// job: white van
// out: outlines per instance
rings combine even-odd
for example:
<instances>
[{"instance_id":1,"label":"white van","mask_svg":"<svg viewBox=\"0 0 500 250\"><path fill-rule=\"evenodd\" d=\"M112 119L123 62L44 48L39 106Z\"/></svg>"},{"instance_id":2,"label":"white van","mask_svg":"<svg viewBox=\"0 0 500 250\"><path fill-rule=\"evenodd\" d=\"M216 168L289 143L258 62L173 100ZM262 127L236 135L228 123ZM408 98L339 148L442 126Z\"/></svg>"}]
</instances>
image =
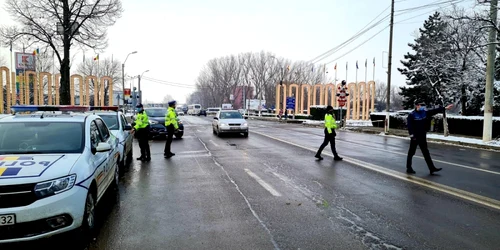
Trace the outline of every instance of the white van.
<instances>
[{"instance_id":1,"label":"white van","mask_svg":"<svg viewBox=\"0 0 500 250\"><path fill-rule=\"evenodd\" d=\"M208 108L207 111L207 115L216 115L217 113L217 112L221 111L221 108L211 107L213 108Z\"/></svg>"}]
</instances>

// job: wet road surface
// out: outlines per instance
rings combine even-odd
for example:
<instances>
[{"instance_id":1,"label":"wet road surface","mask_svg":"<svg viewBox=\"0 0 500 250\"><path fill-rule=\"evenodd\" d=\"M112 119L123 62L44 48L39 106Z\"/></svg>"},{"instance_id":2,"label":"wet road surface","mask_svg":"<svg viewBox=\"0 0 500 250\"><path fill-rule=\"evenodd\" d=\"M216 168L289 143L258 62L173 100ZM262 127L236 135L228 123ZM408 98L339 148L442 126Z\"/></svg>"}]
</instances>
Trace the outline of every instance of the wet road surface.
<instances>
[{"instance_id":1,"label":"wet road surface","mask_svg":"<svg viewBox=\"0 0 500 250\"><path fill-rule=\"evenodd\" d=\"M372 171L347 162L335 162L330 156L321 161L314 161L314 151L322 141L322 129L250 120L250 137L232 136L218 137L212 134L210 117L182 117L185 123L185 137L174 141L172 147L176 155L170 159L163 159L164 141L151 141L152 161L148 163L135 162L123 172L119 192L116 196L111 194L98 206L100 216L98 230L90 240L82 242L81 247L88 249L497 249L500 244L500 211L428 188ZM420 177L497 199L499 187L499 152L466 149L445 145L429 144L436 166L445 168L438 176L429 176L423 159L414 156L414 167ZM338 132L337 149L342 156L358 159L404 173L408 140L344 132ZM62 244L73 247L63 249L77 249L74 242L63 236L20 246L52 246ZM139 150L135 144L135 157ZM331 152L328 146L324 152Z\"/></svg>"}]
</instances>

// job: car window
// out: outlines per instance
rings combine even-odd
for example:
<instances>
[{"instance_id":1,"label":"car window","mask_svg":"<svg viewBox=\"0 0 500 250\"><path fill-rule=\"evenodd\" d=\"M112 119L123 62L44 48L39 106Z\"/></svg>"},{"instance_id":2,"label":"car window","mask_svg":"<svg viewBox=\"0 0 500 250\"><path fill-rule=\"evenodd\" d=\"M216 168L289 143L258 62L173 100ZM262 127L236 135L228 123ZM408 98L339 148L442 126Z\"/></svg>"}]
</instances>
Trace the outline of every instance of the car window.
<instances>
[{"instance_id":1,"label":"car window","mask_svg":"<svg viewBox=\"0 0 500 250\"><path fill-rule=\"evenodd\" d=\"M118 118L116 114L110 114L106 115L99 115L104 121L104 122L107 126L109 130L118 130L119 128Z\"/></svg>"},{"instance_id":2,"label":"car window","mask_svg":"<svg viewBox=\"0 0 500 250\"><path fill-rule=\"evenodd\" d=\"M109 131L104 122L100 119L96 119L95 122L101 135L101 140L102 142L106 142L109 139L110 135Z\"/></svg>"},{"instance_id":3,"label":"car window","mask_svg":"<svg viewBox=\"0 0 500 250\"><path fill-rule=\"evenodd\" d=\"M90 137L91 145L93 148L97 148L98 144L102 141L102 139L99 132L96 124L95 121L92 121L90 127Z\"/></svg>"},{"instance_id":4,"label":"car window","mask_svg":"<svg viewBox=\"0 0 500 250\"><path fill-rule=\"evenodd\" d=\"M150 117L164 117L166 113L167 110L165 109L146 109L145 111L149 118Z\"/></svg>"},{"instance_id":5,"label":"car window","mask_svg":"<svg viewBox=\"0 0 500 250\"><path fill-rule=\"evenodd\" d=\"M221 119L237 119L242 118L242 115L238 112L221 112Z\"/></svg>"},{"instance_id":6,"label":"car window","mask_svg":"<svg viewBox=\"0 0 500 250\"><path fill-rule=\"evenodd\" d=\"M83 128L83 122L26 122L4 123L0 127L0 154L26 154L49 153L82 153L85 146Z\"/></svg>"},{"instance_id":7,"label":"car window","mask_svg":"<svg viewBox=\"0 0 500 250\"><path fill-rule=\"evenodd\" d=\"M128 123L124 115L122 115L120 116L122 125L122 130L125 130L125 126L129 124Z\"/></svg>"}]
</instances>

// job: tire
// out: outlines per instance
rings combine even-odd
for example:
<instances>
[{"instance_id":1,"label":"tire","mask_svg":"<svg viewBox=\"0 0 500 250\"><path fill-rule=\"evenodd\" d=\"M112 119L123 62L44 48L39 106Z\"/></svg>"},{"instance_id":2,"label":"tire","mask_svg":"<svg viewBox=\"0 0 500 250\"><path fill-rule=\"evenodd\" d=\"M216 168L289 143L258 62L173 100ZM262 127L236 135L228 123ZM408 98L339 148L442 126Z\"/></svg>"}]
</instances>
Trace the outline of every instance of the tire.
<instances>
[{"instance_id":1,"label":"tire","mask_svg":"<svg viewBox=\"0 0 500 250\"><path fill-rule=\"evenodd\" d=\"M120 175L120 169L124 169L120 167L121 164L118 164L115 168L114 179L112 183L111 182L111 187L114 192L117 192L118 190L119 181ZM123 162L122 163L123 165Z\"/></svg>"},{"instance_id":2,"label":"tire","mask_svg":"<svg viewBox=\"0 0 500 250\"><path fill-rule=\"evenodd\" d=\"M84 215L82 223L82 228L84 232L85 233L89 233L93 231L95 227L96 219L96 204L95 199L91 192L91 190L89 190L85 203L84 210Z\"/></svg>"},{"instance_id":3,"label":"tire","mask_svg":"<svg viewBox=\"0 0 500 250\"><path fill-rule=\"evenodd\" d=\"M216 135L217 134L215 130L216 129L212 127L213 131L213 134Z\"/></svg>"},{"instance_id":4,"label":"tire","mask_svg":"<svg viewBox=\"0 0 500 250\"><path fill-rule=\"evenodd\" d=\"M184 134L175 134L175 136L177 139L181 139L183 135Z\"/></svg>"},{"instance_id":5,"label":"tire","mask_svg":"<svg viewBox=\"0 0 500 250\"><path fill-rule=\"evenodd\" d=\"M248 132L245 132L244 135L245 138L248 138Z\"/></svg>"},{"instance_id":6,"label":"tire","mask_svg":"<svg viewBox=\"0 0 500 250\"><path fill-rule=\"evenodd\" d=\"M128 152L126 156L126 160L125 164L128 165L132 162L133 158L133 149L132 148L129 152L129 154Z\"/></svg>"}]
</instances>

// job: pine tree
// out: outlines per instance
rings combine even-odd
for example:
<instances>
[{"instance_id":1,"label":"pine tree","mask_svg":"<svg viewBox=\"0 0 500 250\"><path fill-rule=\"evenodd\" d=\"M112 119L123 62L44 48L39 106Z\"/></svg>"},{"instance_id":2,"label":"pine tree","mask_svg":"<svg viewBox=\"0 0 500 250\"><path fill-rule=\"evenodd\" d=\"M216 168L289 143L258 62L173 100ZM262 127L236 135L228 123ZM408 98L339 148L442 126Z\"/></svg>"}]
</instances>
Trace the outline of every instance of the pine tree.
<instances>
[{"instance_id":1,"label":"pine tree","mask_svg":"<svg viewBox=\"0 0 500 250\"><path fill-rule=\"evenodd\" d=\"M457 65L450 45L447 39L446 29L448 24L442 20L440 13L436 12L425 21L423 27L419 29L419 37L416 38L414 44L408 44L414 53L407 53L401 62L405 68L397 68L401 73L406 76L408 87L401 87L401 94L404 99L403 105L407 108L412 108L415 99L419 99L423 100L430 105L434 105L448 103L454 99L459 94L459 89L455 88L457 75ZM442 93L448 93L443 96Z\"/></svg>"}]
</instances>

